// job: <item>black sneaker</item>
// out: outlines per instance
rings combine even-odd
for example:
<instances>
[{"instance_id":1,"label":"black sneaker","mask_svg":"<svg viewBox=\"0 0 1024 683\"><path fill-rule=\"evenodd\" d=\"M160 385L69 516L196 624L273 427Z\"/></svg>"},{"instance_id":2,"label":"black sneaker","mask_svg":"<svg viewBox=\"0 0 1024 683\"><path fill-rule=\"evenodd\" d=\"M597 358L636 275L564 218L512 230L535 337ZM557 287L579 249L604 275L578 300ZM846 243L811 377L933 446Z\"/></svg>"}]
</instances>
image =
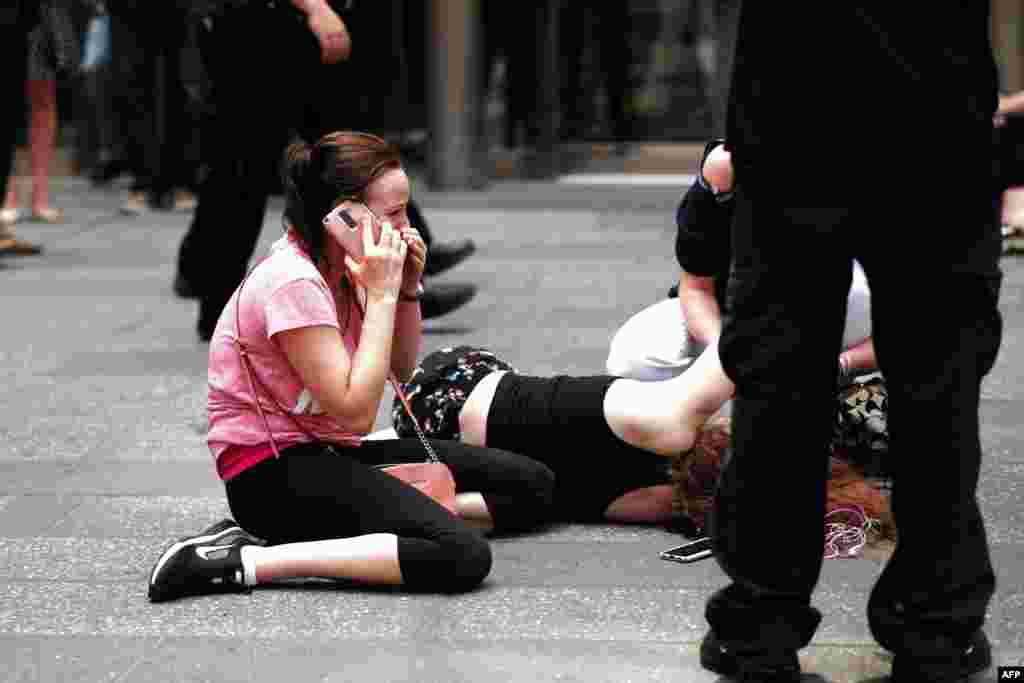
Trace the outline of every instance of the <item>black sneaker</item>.
<instances>
[{"instance_id":1,"label":"black sneaker","mask_svg":"<svg viewBox=\"0 0 1024 683\"><path fill-rule=\"evenodd\" d=\"M219 592L233 592L245 589L240 554L241 547L248 545L263 545L263 541L247 533L232 520L224 519L194 536L182 538L164 551L154 566L149 579L148 595L151 602L161 602L188 596Z\"/></svg>"},{"instance_id":2,"label":"black sneaker","mask_svg":"<svg viewBox=\"0 0 1024 683\"><path fill-rule=\"evenodd\" d=\"M199 298L199 312L196 328L200 341L207 342L211 341L221 314L230 299L230 292L226 295L213 295L205 291Z\"/></svg>"},{"instance_id":3,"label":"black sneaker","mask_svg":"<svg viewBox=\"0 0 1024 683\"><path fill-rule=\"evenodd\" d=\"M717 674L733 679L739 683L798 683L802 677L796 651L785 651L760 654L745 654L741 656L731 652L718 641L713 631L709 631L702 641L700 649L700 662L702 667Z\"/></svg>"},{"instance_id":4,"label":"black sneaker","mask_svg":"<svg viewBox=\"0 0 1024 683\"><path fill-rule=\"evenodd\" d=\"M106 185L121 175L127 173L129 169L127 163L118 159L113 159L100 163L93 167L89 175L91 181L94 186L101 186Z\"/></svg>"},{"instance_id":5,"label":"black sneaker","mask_svg":"<svg viewBox=\"0 0 1024 683\"><path fill-rule=\"evenodd\" d=\"M453 284L430 284L425 290L420 300L422 318L427 319L437 317L450 312L462 306L473 298L477 291L475 285L451 283Z\"/></svg>"},{"instance_id":6,"label":"black sneaker","mask_svg":"<svg viewBox=\"0 0 1024 683\"><path fill-rule=\"evenodd\" d=\"M907 653L898 653L894 656L890 680L893 683L952 683L966 679L989 668L992 663L991 646L984 632L979 630L972 636L968 646L948 658L926 658L915 657Z\"/></svg>"},{"instance_id":7,"label":"black sneaker","mask_svg":"<svg viewBox=\"0 0 1024 683\"><path fill-rule=\"evenodd\" d=\"M452 268L468 258L477 250L475 244L470 238L458 241L445 243L434 243L429 249L427 261L424 271L425 276L433 276Z\"/></svg>"}]
</instances>

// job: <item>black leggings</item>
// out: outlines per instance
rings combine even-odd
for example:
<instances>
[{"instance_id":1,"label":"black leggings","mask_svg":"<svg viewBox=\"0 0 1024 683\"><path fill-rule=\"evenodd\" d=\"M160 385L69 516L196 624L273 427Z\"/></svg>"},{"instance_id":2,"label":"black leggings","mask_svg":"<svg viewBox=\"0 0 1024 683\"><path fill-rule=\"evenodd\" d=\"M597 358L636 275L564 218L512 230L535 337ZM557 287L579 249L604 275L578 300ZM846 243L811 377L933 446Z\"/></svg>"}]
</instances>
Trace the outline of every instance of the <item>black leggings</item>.
<instances>
[{"instance_id":1,"label":"black leggings","mask_svg":"<svg viewBox=\"0 0 1024 683\"><path fill-rule=\"evenodd\" d=\"M299 444L282 450L280 458L267 459L225 483L231 512L242 528L272 544L333 539L376 533L392 533L398 536L398 558L405 586L411 590L459 591L472 589L486 577L492 564L489 545L477 530L416 489L376 469L371 465L424 461L424 448L416 438L365 442L360 447L335 446L336 455L315 443ZM549 519L553 496L553 473L539 462L492 448L473 447L450 441L430 441L436 453L451 469L458 492L480 492L487 504L497 532L529 529Z\"/></svg>"}]
</instances>

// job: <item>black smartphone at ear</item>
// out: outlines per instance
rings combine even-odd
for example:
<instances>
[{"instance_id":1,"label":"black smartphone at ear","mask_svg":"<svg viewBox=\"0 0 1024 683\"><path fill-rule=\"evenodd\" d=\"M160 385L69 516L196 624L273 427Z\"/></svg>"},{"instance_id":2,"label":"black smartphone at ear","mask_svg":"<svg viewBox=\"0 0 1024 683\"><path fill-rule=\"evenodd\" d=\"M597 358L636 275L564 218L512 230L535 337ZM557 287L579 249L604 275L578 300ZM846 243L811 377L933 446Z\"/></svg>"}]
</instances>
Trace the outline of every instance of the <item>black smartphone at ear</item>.
<instances>
[{"instance_id":1,"label":"black smartphone at ear","mask_svg":"<svg viewBox=\"0 0 1024 683\"><path fill-rule=\"evenodd\" d=\"M360 261L363 257L363 239L359 228L359 224L346 207L339 205L330 211L324 218L323 223L348 254L355 259Z\"/></svg>"},{"instance_id":2,"label":"black smartphone at ear","mask_svg":"<svg viewBox=\"0 0 1024 683\"><path fill-rule=\"evenodd\" d=\"M357 223L348 211L344 209L339 209L338 214L350 229L355 229L359 226Z\"/></svg>"},{"instance_id":3,"label":"black smartphone at ear","mask_svg":"<svg viewBox=\"0 0 1024 683\"><path fill-rule=\"evenodd\" d=\"M713 552L712 540L708 537L703 537L698 539L662 552L659 557L666 560L684 563L690 563L712 556Z\"/></svg>"}]
</instances>

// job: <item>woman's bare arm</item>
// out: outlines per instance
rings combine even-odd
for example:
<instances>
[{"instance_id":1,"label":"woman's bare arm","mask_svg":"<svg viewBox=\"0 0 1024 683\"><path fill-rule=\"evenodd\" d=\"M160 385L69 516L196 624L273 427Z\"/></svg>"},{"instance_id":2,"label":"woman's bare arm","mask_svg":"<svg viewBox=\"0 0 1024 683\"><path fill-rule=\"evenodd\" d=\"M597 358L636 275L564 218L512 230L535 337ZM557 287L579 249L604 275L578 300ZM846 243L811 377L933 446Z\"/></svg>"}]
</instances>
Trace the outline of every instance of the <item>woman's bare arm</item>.
<instances>
[{"instance_id":1,"label":"woman's bare arm","mask_svg":"<svg viewBox=\"0 0 1024 683\"><path fill-rule=\"evenodd\" d=\"M373 429L390 366L394 328L396 297L369 297L360 335L359 345L351 358L345 348L339 330L328 326L305 327L281 332L274 335L292 366L323 409L352 431L366 433Z\"/></svg>"},{"instance_id":2,"label":"woman's bare arm","mask_svg":"<svg viewBox=\"0 0 1024 683\"><path fill-rule=\"evenodd\" d=\"M715 281L713 277L694 275L682 270L679 283L679 298L688 332L694 339L706 345L716 344L721 332L721 311L715 296Z\"/></svg>"}]
</instances>

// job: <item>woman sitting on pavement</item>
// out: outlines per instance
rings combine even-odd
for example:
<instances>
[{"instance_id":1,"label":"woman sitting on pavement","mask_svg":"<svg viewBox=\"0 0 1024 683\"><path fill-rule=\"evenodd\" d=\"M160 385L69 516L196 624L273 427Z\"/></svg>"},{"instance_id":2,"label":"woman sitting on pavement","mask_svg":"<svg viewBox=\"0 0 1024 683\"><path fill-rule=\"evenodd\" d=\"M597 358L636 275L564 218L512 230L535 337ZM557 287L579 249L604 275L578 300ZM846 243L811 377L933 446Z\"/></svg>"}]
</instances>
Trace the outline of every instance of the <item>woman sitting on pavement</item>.
<instances>
[{"instance_id":1,"label":"woman sitting on pavement","mask_svg":"<svg viewBox=\"0 0 1024 683\"><path fill-rule=\"evenodd\" d=\"M445 440L432 443L438 456L451 469L456 485L456 515L410 485L376 469L374 465L425 461L424 447L417 439L363 440L373 425L390 370L401 382L412 375L421 340L421 316L417 299L427 255L422 239L408 223L409 182L396 149L376 136L339 131L311 145L296 143L287 149L284 169L286 234L237 289L220 317L209 349L209 441L235 522L227 520L170 546L157 561L149 580L149 596L154 602L225 589L238 589L286 577L325 577L435 591L463 591L477 586L491 570L491 552L481 530L514 531L533 527L550 518L554 476L545 465L519 455ZM363 258L346 253L339 230L322 222L326 214L344 202L361 218ZM244 343L248 361L239 352Z\"/></svg>"}]
</instances>

